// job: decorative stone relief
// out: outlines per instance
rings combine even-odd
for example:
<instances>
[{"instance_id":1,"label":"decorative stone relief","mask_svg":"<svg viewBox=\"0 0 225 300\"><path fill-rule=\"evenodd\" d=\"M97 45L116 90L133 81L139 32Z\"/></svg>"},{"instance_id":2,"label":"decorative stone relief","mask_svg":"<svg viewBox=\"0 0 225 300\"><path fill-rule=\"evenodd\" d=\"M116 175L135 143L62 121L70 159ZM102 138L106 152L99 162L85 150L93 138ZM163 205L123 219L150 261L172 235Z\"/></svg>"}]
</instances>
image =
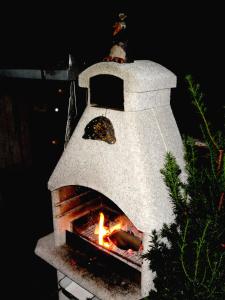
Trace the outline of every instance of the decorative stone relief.
<instances>
[{"instance_id":1,"label":"decorative stone relief","mask_svg":"<svg viewBox=\"0 0 225 300\"><path fill-rule=\"evenodd\" d=\"M84 139L88 139L99 140L103 141L109 144L113 144L117 141L116 140L114 129L112 124L110 120L107 118L103 116L100 116L93 119L86 125L85 130L83 137Z\"/></svg>"}]
</instances>

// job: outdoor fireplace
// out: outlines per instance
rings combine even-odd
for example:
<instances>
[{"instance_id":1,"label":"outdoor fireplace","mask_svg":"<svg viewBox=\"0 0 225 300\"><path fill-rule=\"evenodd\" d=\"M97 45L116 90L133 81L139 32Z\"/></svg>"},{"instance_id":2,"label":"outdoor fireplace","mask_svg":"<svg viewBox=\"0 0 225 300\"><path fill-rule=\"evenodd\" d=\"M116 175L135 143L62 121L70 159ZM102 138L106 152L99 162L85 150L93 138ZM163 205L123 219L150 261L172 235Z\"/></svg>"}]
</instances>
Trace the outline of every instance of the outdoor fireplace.
<instances>
[{"instance_id":1,"label":"outdoor fireplace","mask_svg":"<svg viewBox=\"0 0 225 300\"><path fill-rule=\"evenodd\" d=\"M139 299L147 295L150 289L154 288L152 280L154 276L149 269L148 262L142 259L142 254L146 252L149 246L150 236L153 229L159 230L164 223L172 222L173 216L167 190L159 170L163 167L166 151L172 152L181 167L183 166L183 152L181 139L170 105L170 89L176 86L176 76L170 71L158 64L150 61L134 61L134 63L120 64L113 62L100 62L88 68L79 75L79 86L88 89L88 104L65 150L49 180L48 186L52 193L53 220L54 226L54 245L48 241L53 237L46 237L39 241L35 252L64 274L101 299ZM112 290L98 275L94 276L100 265L105 275L109 266L113 268L112 273L116 272L115 267L119 270L120 276L128 277L125 281L125 287L114 283ZM70 259L75 262L75 266L68 265L68 261L59 257L67 252L65 245L69 245ZM79 273L79 267L88 269L88 279L84 281ZM78 261L83 259L88 264L80 266ZM91 260L92 270L87 268ZM118 281L123 282L123 278Z\"/></svg>"}]
</instances>

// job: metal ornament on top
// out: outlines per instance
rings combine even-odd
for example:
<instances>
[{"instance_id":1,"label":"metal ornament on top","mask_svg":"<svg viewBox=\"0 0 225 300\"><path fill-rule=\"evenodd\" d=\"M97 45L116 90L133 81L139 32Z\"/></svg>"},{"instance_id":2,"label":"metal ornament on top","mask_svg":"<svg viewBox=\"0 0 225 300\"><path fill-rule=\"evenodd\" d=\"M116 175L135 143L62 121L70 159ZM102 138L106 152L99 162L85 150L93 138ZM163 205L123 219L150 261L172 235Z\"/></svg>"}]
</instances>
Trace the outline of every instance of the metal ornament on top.
<instances>
[{"instance_id":1,"label":"metal ornament on top","mask_svg":"<svg viewBox=\"0 0 225 300\"><path fill-rule=\"evenodd\" d=\"M127 62L127 52L126 54L128 38L127 37L127 25L125 21L127 17L127 15L123 13L119 13L118 18L114 24L113 27L113 44L110 50L110 51L109 55L104 58L103 61L112 61L120 63L124 63Z\"/></svg>"}]
</instances>

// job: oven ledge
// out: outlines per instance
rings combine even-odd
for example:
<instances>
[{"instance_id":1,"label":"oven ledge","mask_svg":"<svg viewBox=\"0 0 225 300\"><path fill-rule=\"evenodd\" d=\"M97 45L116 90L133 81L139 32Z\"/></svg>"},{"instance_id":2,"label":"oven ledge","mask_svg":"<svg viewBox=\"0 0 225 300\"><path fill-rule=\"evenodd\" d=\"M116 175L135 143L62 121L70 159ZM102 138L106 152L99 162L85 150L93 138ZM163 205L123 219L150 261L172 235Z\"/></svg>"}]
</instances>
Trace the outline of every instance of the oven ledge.
<instances>
[{"instance_id":1,"label":"oven ledge","mask_svg":"<svg viewBox=\"0 0 225 300\"><path fill-rule=\"evenodd\" d=\"M94 277L93 275L84 268L72 265L69 255L70 248L66 245L56 247L54 241L54 234L52 233L38 240L35 250L36 255L37 255L47 262L59 271L69 277L69 278L101 299L121 300L124 299L136 300L141 299L141 290L139 285L134 283L130 287L125 289L117 285L116 287L107 285L101 278Z\"/></svg>"}]
</instances>

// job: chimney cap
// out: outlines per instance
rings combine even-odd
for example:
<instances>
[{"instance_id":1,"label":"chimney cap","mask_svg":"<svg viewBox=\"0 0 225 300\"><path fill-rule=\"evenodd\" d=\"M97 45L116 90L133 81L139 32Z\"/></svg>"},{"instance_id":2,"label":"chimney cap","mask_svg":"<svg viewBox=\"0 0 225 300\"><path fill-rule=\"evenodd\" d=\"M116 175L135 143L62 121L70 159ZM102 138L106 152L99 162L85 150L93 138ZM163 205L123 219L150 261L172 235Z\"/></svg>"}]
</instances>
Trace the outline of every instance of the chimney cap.
<instances>
[{"instance_id":1,"label":"chimney cap","mask_svg":"<svg viewBox=\"0 0 225 300\"><path fill-rule=\"evenodd\" d=\"M115 76L121 78L124 82L124 92L146 92L150 91L155 90L167 89L176 87L176 75L174 74L166 68L159 64L148 60L138 60L131 63L127 63L121 64L114 62L103 62L97 63L89 67L85 70L79 75L79 87L89 88L89 79L97 75L110 75Z\"/></svg>"}]
</instances>

